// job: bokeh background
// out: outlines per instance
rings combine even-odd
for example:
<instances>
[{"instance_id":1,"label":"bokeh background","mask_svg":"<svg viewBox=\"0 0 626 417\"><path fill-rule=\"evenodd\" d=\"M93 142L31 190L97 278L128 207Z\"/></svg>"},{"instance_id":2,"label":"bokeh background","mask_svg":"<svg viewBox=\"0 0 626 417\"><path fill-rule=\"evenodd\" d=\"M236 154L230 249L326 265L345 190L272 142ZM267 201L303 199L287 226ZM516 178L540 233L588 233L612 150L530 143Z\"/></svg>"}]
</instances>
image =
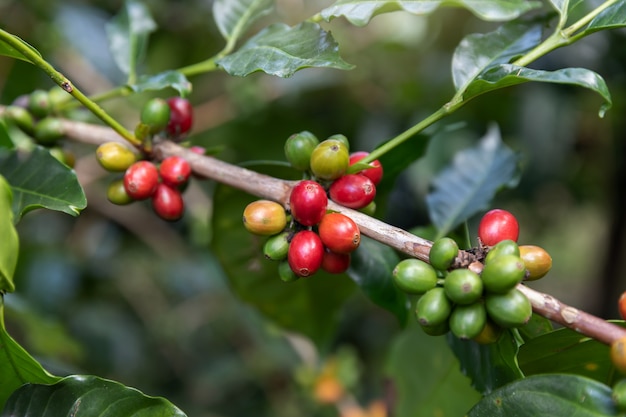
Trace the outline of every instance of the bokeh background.
<instances>
[{"instance_id":1,"label":"bokeh background","mask_svg":"<svg viewBox=\"0 0 626 417\"><path fill-rule=\"evenodd\" d=\"M415 328L402 329L393 316L372 303L343 276L337 278L352 294L337 315L336 328L323 348L293 332L282 330L234 294L213 248L213 184L195 179L185 196L188 207L184 220L171 224L159 220L146 204L118 207L106 202L105 187L112 177L98 166L91 147L74 143L64 145L77 155L76 169L90 204L78 218L43 210L27 214L18 226L21 244L15 293L6 296L8 330L54 374L89 373L117 380L150 394L166 396L191 416L355 416L384 416L379 404L395 398L389 371L400 362L420 362L428 359L410 354L389 361L396 340ZM498 124L505 142L522 155L522 173L517 187L500 191L492 205L515 212L521 223L520 242L542 245L554 258L553 272L533 286L570 304L606 318L617 318L616 300L626 287L624 263L626 252L626 167L624 143L626 95L626 31L618 30L593 35L532 64L539 68L587 67L604 76L613 97L613 107L603 119L597 116L602 99L588 90L548 84L527 84L481 96L436 126L451 128L431 142L426 153L379 195L376 217L408 230L429 225L425 199L432 177L449 163L456 151L474 145L492 123ZM257 73L243 79L216 72L192 77L195 124L189 140L233 164L254 160L284 160L282 145L290 134L307 129L321 138L340 132L350 139L352 149L370 151L439 108L454 94L449 64L455 47L466 34L494 30L499 23L481 21L463 9L445 8L427 16L393 13L376 17L366 28L354 28L341 18L325 24L339 43L342 57L357 67L351 71L307 69L286 80ZM82 1L0 0L0 27L24 38L89 95L104 92L124 82L108 51L104 25L122 6L121 1ZM151 36L143 72L152 74L202 61L219 51L224 44L212 20L211 0L146 1L159 27ZM35 89L50 89L53 85L44 73L28 64L0 56L0 104L6 104ZM274 21L296 24L332 3L328 1L279 0L273 13L257 22L251 33ZM109 100L101 105L131 129L137 121L140 107L151 95L172 96L173 90ZM469 222L470 230L476 229L477 217Z\"/></svg>"}]
</instances>

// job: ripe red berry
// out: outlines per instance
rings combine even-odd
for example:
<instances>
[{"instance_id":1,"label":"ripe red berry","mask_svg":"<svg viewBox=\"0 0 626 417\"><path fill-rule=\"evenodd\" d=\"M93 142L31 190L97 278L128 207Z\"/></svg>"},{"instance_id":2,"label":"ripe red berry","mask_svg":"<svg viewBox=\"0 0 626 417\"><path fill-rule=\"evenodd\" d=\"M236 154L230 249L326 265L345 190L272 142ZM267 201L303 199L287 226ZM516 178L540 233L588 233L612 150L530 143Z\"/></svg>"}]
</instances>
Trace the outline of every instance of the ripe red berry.
<instances>
[{"instance_id":1,"label":"ripe red berry","mask_svg":"<svg viewBox=\"0 0 626 417\"><path fill-rule=\"evenodd\" d=\"M148 161L143 160L134 163L127 169L124 175L124 187L128 195L135 200L140 200L145 199L153 195L159 182L159 176L158 171L155 165Z\"/></svg>"},{"instance_id":2,"label":"ripe red berry","mask_svg":"<svg viewBox=\"0 0 626 417\"><path fill-rule=\"evenodd\" d=\"M375 160L368 164L373 166L372 168L368 168L358 172L358 174L364 175L369 178L376 185L380 182L383 176L383 169L381 164L379 160ZM349 166L353 165L364 158L370 154L364 151L358 151L351 154L349 160Z\"/></svg>"},{"instance_id":3,"label":"ripe red berry","mask_svg":"<svg viewBox=\"0 0 626 417\"><path fill-rule=\"evenodd\" d=\"M494 209L487 212L482 218L479 224L478 231L478 236L483 245L494 246L499 242L505 240L510 240L517 242L519 234L519 225L515 216L506 210L498 209Z\"/></svg>"},{"instance_id":4,"label":"ripe red berry","mask_svg":"<svg viewBox=\"0 0 626 417\"><path fill-rule=\"evenodd\" d=\"M179 190L161 182L157 187L155 192L152 196L152 205L155 212L158 216L165 220L172 221L178 220L182 217L184 210L184 202Z\"/></svg>"},{"instance_id":5,"label":"ripe red berry","mask_svg":"<svg viewBox=\"0 0 626 417\"><path fill-rule=\"evenodd\" d=\"M622 319L626 320L626 291L621 294L621 295L618 301L618 308L620 316Z\"/></svg>"},{"instance_id":6,"label":"ripe red berry","mask_svg":"<svg viewBox=\"0 0 626 417\"><path fill-rule=\"evenodd\" d=\"M159 170L163 182L173 187L177 187L187 182L191 174L191 167L188 161L181 157L177 156L169 156L162 161Z\"/></svg>"},{"instance_id":7,"label":"ripe red berry","mask_svg":"<svg viewBox=\"0 0 626 417\"><path fill-rule=\"evenodd\" d=\"M319 183L311 180L302 180L293 187L290 196L290 209L292 214L296 221L306 226L312 226L320 222L326 211L328 200L325 190Z\"/></svg>"},{"instance_id":8,"label":"ripe red berry","mask_svg":"<svg viewBox=\"0 0 626 417\"><path fill-rule=\"evenodd\" d=\"M172 97L167 100L167 102L170 108L170 118L166 128L167 132L172 136L177 137L182 136L190 130L193 122L193 111L191 103L187 99L180 97Z\"/></svg>"},{"instance_id":9,"label":"ripe red berry","mask_svg":"<svg viewBox=\"0 0 626 417\"><path fill-rule=\"evenodd\" d=\"M321 267L324 254L324 247L320 238L315 232L308 230L304 230L295 234L290 243L288 254L288 263L294 273L301 277L307 277L313 275Z\"/></svg>"},{"instance_id":10,"label":"ripe red berry","mask_svg":"<svg viewBox=\"0 0 626 417\"><path fill-rule=\"evenodd\" d=\"M357 174L349 174L341 177L334 181L329 188L330 198L337 203L349 208L358 209L365 207L374 200L376 193L376 187L372 181L366 176Z\"/></svg>"},{"instance_id":11,"label":"ripe red berry","mask_svg":"<svg viewBox=\"0 0 626 417\"><path fill-rule=\"evenodd\" d=\"M351 258L350 254L345 253L345 254L336 253L326 248L323 256L321 268L325 271L334 274L339 274L345 272L349 267Z\"/></svg>"},{"instance_id":12,"label":"ripe red berry","mask_svg":"<svg viewBox=\"0 0 626 417\"><path fill-rule=\"evenodd\" d=\"M355 250L360 245L360 231L356 223L349 217L340 213L328 213L324 215L318 227L318 232L322 241L327 248L336 253L349 253Z\"/></svg>"}]
</instances>

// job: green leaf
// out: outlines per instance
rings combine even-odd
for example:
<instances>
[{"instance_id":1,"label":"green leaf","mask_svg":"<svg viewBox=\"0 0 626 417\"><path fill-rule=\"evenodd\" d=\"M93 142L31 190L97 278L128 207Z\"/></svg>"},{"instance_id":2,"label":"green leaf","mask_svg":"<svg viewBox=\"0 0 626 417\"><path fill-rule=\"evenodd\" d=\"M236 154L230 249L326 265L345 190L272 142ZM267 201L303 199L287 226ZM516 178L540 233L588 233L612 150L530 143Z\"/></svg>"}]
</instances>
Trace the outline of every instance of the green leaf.
<instances>
[{"instance_id":1,"label":"green leaf","mask_svg":"<svg viewBox=\"0 0 626 417\"><path fill-rule=\"evenodd\" d=\"M8 127L6 122L1 117L0 120L0 149L2 148L6 148L10 149L14 147L14 144L10 137Z\"/></svg>"},{"instance_id":2,"label":"green leaf","mask_svg":"<svg viewBox=\"0 0 626 417\"><path fill-rule=\"evenodd\" d=\"M29 59L14 47L8 43L0 39L0 55L2 55L22 60L27 62L32 63L30 59ZM11 37L13 41L20 43L25 47L28 48L41 57L41 53L32 46L17 36L0 29L0 34L3 37Z\"/></svg>"},{"instance_id":3,"label":"green leaf","mask_svg":"<svg viewBox=\"0 0 626 417\"><path fill-rule=\"evenodd\" d=\"M487 70L469 83L463 95L463 100L468 100L486 92L501 88L533 81L534 82L541 82L574 85L587 88L599 94L605 100L598 113L601 118L612 105L611 95L603 78L598 74L590 70L583 68L568 68L552 71L536 70L509 64L502 64Z\"/></svg>"},{"instance_id":4,"label":"green leaf","mask_svg":"<svg viewBox=\"0 0 626 417\"><path fill-rule=\"evenodd\" d=\"M151 16L149 11L144 4L137 0L126 0L123 8L106 26L106 33L109 40L109 44L114 60L122 72L128 75L128 84L135 84L137 66L144 57L147 47L149 34L155 30L157 26Z\"/></svg>"},{"instance_id":5,"label":"green leaf","mask_svg":"<svg viewBox=\"0 0 626 417\"><path fill-rule=\"evenodd\" d=\"M392 271L400 260L396 252L389 247L372 239L362 236L360 245L351 255L351 261L348 274L371 301L395 315L401 325L406 325L410 303L405 294L399 290L393 283L392 276Z\"/></svg>"},{"instance_id":6,"label":"green leaf","mask_svg":"<svg viewBox=\"0 0 626 417\"><path fill-rule=\"evenodd\" d=\"M480 394L470 386L470 381L459 370L459 363L446 344L445 337L435 337L427 335L417 326L416 321L412 320L410 325L394 340L390 350L385 368L386 374L392 378L396 394L395 398L393 416L398 417L430 417L434 416L449 417L463 416L480 398Z\"/></svg>"},{"instance_id":7,"label":"green leaf","mask_svg":"<svg viewBox=\"0 0 626 417\"><path fill-rule=\"evenodd\" d=\"M337 17L343 16L351 23L356 26L366 26L372 18L380 14L398 11L404 11L418 15L430 14L440 6L447 6L462 7L467 9L478 17L485 20L496 20L501 21L513 19L528 11L540 6L541 2L522 0L503 1L499 0L460 0L442 1L432 0L428 1L400 0L393 1L387 0L338 0L336 3L322 10L320 14L324 20L329 21Z\"/></svg>"},{"instance_id":8,"label":"green leaf","mask_svg":"<svg viewBox=\"0 0 626 417\"><path fill-rule=\"evenodd\" d=\"M4 323L4 309L3 296L0 294L0 369L2 369L2 376L0 379L0 411L4 408L6 402L10 395L22 385L28 383L33 383L50 384L56 382L59 378L51 375L10 336L6 331Z\"/></svg>"},{"instance_id":9,"label":"green leaf","mask_svg":"<svg viewBox=\"0 0 626 417\"><path fill-rule=\"evenodd\" d=\"M502 26L495 31L484 34L472 34L465 37L455 50L452 61L453 82L457 91L462 91L477 77L489 68L502 64L508 63L514 58L521 55L536 46L541 40L542 29L540 24L529 25L526 23L512 22Z\"/></svg>"},{"instance_id":10,"label":"green leaf","mask_svg":"<svg viewBox=\"0 0 626 417\"><path fill-rule=\"evenodd\" d=\"M14 273L17 263L19 251L19 240L18 235L13 223L12 202L13 198L10 186L4 177L0 175L0 236L2 236L2 245L0 251L0 294L15 291L15 286L13 280Z\"/></svg>"},{"instance_id":11,"label":"green leaf","mask_svg":"<svg viewBox=\"0 0 626 417\"><path fill-rule=\"evenodd\" d=\"M618 1L603 11L592 20L582 32L586 35L597 31L609 29L614 29L626 26L626 3L622 1Z\"/></svg>"},{"instance_id":12,"label":"green leaf","mask_svg":"<svg viewBox=\"0 0 626 417\"><path fill-rule=\"evenodd\" d=\"M610 359L608 346L590 338L584 336L570 329L562 328L527 341L520 349L518 357L519 365L526 375L532 375L544 373L560 373L575 374L587 377L611 386L621 377L615 370Z\"/></svg>"},{"instance_id":13,"label":"green leaf","mask_svg":"<svg viewBox=\"0 0 626 417\"><path fill-rule=\"evenodd\" d=\"M18 389L9 399L1 417L54 416L97 417L185 417L184 413L164 398L147 396L136 389L125 386L117 382L92 376L73 375L60 380L52 385L28 384Z\"/></svg>"},{"instance_id":14,"label":"green leaf","mask_svg":"<svg viewBox=\"0 0 626 417\"><path fill-rule=\"evenodd\" d=\"M130 86L131 89L136 92L142 92L150 90L162 90L168 88L172 88L178 92L180 96L186 97L191 93L192 85L185 76L185 75L177 71L171 70L172 71L167 71L154 75L146 75L139 77L139 78L136 84Z\"/></svg>"},{"instance_id":15,"label":"green leaf","mask_svg":"<svg viewBox=\"0 0 626 417\"><path fill-rule=\"evenodd\" d=\"M49 151L43 147L37 146L30 152L11 150L0 150L0 175L4 176L11 186L13 193L13 206L14 223L18 222L25 213L37 208L43 208L65 212L75 217L87 206L86 198L82 188L77 179L75 172L50 155Z\"/></svg>"},{"instance_id":16,"label":"green leaf","mask_svg":"<svg viewBox=\"0 0 626 417\"><path fill-rule=\"evenodd\" d=\"M250 26L255 21L259 18L269 13L273 7L273 0L215 0L213 4L213 13L216 24L223 37L228 41L233 42L241 36Z\"/></svg>"},{"instance_id":17,"label":"green leaf","mask_svg":"<svg viewBox=\"0 0 626 417\"><path fill-rule=\"evenodd\" d=\"M617 412L611 396L611 388L607 386L581 376L550 374L530 377L510 384L488 395L469 412L468 417L522 417L555 416L596 417L605 416L616 416Z\"/></svg>"},{"instance_id":18,"label":"green leaf","mask_svg":"<svg viewBox=\"0 0 626 417\"><path fill-rule=\"evenodd\" d=\"M551 321L535 313L533 313L530 320L522 327L517 329L524 341L530 340L542 335L552 332L554 329Z\"/></svg>"},{"instance_id":19,"label":"green leaf","mask_svg":"<svg viewBox=\"0 0 626 417\"><path fill-rule=\"evenodd\" d=\"M391 151L384 154L378 159L384 168L384 174L382 179L383 183L392 185L400 174L408 167L424 155L432 137L432 135L418 134L403 142Z\"/></svg>"},{"instance_id":20,"label":"green leaf","mask_svg":"<svg viewBox=\"0 0 626 417\"><path fill-rule=\"evenodd\" d=\"M451 164L435 177L432 183L433 189L426 197L426 202L431 220L439 230L439 236L445 235L473 215L488 206L499 188L515 184L518 178L520 157L501 141L499 129L495 126L490 127L487 133L476 146L457 153Z\"/></svg>"},{"instance_id":21,"label":"green leaf","mask_svg":"<svg viewBox=\"0 0 626 417\"><path fill-rule=\"evenodd\" d=\"M447 341L461 364L461 371L471 379L474 388L483 393L488 393L508 383L524 377L523 373L518 366L516 358L518 351L518 345L511 331L505 331L496 343L483 345L470 340L461 340L449 334Z\"/></svg>"},{"instance_id":22,"label":"green leaf","mask_svg":"<svg viewBox=\"0 0 626 417\"><path fill-rule=\"evenodd\" d=\"M291 27L285 24L275 24L266 28L250 39L237 51L215 62L228 73L237 76L245 76L258 71L281 77L289 77L302 68L315 67L332 68L346 70L352 69L353 65L348 64L339 56L337 44L329 32L324 31L317 23L304 22L296 26Z\"/></svg>"}]
</instances>

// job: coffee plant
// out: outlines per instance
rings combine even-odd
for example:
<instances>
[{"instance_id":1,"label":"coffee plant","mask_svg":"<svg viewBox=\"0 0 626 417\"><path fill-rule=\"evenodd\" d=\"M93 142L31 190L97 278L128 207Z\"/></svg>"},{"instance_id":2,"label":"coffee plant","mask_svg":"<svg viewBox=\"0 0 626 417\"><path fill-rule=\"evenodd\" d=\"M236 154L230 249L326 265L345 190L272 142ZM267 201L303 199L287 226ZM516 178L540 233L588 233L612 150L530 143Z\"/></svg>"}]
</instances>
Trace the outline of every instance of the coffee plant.
<instances>
[{"instance_id":1,"label":"coffee plant","mask_svg":"<svg viewBox=\"0 0 626 417\"><path fill-rule=\"evenodd\" d=\"M8 1L0 6L0 416L295 416L619 416L626 410L626 294L623 290L624 159L623 131L626 1L511 0L459 1L343 0L318 2L257 0L82 2Z\"/></svg>"}]
</instances>

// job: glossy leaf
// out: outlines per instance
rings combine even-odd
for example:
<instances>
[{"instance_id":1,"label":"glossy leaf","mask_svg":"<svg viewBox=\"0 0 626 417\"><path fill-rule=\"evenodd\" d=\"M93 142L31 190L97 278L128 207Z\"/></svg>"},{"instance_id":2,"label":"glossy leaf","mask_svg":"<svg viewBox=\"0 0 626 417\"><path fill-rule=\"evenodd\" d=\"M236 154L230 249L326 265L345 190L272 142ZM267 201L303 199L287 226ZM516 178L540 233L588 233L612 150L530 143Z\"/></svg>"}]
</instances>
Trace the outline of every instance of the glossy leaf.
<instances>
[{"instance_id":1,"label":"glossy leaf","mask_svg":"<svg viewBox=\"0 0 626 417\"><path fill-rule=\"evenodd\" d=\"M19 51L12 46L0 39L0 55L8 56L9 57L19 59L28 62L32 62L28 58ZM0 29L3 36L10 37L14 39L15 41L20 43L31 50L38 55L41 56L38 50L17 36Z\"/></svg>"},{"instance_id":2,"label":"glossy leaf","mask_svg":"<svg viewBox=\"0 0 626 417\"><path fill-rule=\"evenodd\" d=\"M254 21L270 12L273 7L273 0L215 0L213 4L213 13L216 24L220 32L225 39L229 41L233 41L239 38L250 26Z\"/></svg>"},{"instance_id":3,"label":"glossy leaf","mask_svg":"<svg viewBox=\"0 0 626 417\"><path fill-rule=\"evenodd\" d=\"M318 67L348 70L354 67L347 63L339 56L337 44L329 32L324 31L319 25L309 22L305 22L293 27L283 24L276 24L269 26L250 39L235 52L217 61L218 65L231 75L240 76L245 76L258 71L281 77L290 77L298 70L309 67Z\"/></svg>"},{"instance_id":4,"label":"glossy leaf","mask_svg":"<svg viewBox=\"0 0 626 417\"><path fill-rule=\"evenodd\" d=\"M553 325L551 321L535 313L533 313L530 320L522 327L517 329L521 337L526 341L530 340L553 331Z\"/></svg>"},{"instance_id":5,"label":"glossy leaf","mask_svg":"<svg viewBox=\"0 0 626 417\"><path fill-rule=\"evenodd\" d=\"M179 95L184 97L189 95L192 89L192 85L185 76L185 75L177 71L166 71L155 75L147 76L140 76L136 84L130 86L131 89L136 92L142 92L150 90L162 90L167 88L171 88L177 91Z\"/></svg>"},{"instance_id":6,"label":"glossy leaf","mask_svg":"<svg viewBox=\"0 0 626 417\"><path fill-rule=\"evenodd\" d=\"M389 247L365 236L361 236L361 242L358 248L351 255L351 262L348 274L371 301L395 315L401 325L406 325L410 303L406 295L393 284L392 271L400 260L396 252Z\"/></svg>"},{"instance_id":7,"label":"glossy leaf","mask_svg":"<svg viewBox=\"0 0 626 417\"><path fill-rule=\"evenodd\" d=\"M470 382L459 370L459 363L446 344L445 337L436 337L425 334L417 325L415 320L410 320L411 324L396 338L391 346L386 365L386 373L393 381L396 394L395 398L393 415L397 417L430 417L434 416L449 417L463 416L480 398L480 394L471 387Z\"/></svg>"},{"instance_id":8,"label":"glossy leaf","mask_svg":"<svg viewBox=\"0 0 626 417\"><path fill-rule=\"evenodd\" d=\"M495 31L484 34L472 34L465 37L455 50L452 61L453 82L458 91L463 91L475 78L488 69L495 66L508 63L514 58L521 55L536 46L541 41L542 27L538 24L531 25L513 22L502 26Z\"/></svg>"},{"instance_id":9,"label":"glossy leaf","mask_svg":"<svg viewBox=\"0 0 626 417\"><path fill-rule=\"evenodd\" d=\"M51 156L47 149L38 146L29 152L25 152L14 150L6 150L0 151L0 175L4 176L11 186L13 193L13 207L14 223L18 222L25 213L37 208L44 208L64 212L76 217L87 204L85 195L74 171Z\"/></svg>"},{"instance_id":10,"label":"glossy leaf","mask_svg":"<svg viewBox=\"0 0 626 417\"><path fill-rule=\"evenodd\" d=\"M569 375L547 374L548 375L538 375L514 382L486 396L469 412L468 417L521 417L554 416L597 417L618 415L611 396L611 388L587 378L575 375Z\"/></svg>"},{"instance_id":11,"label":"glossy leaf","mask_svg":"<svg viewBox=\"0 0 626 417\"><path fill-rule=\"evenodd\" d=\"M5 148L12 149L14 146L13 142L10 137L8 127L5 121L1 118L0 119L0 149Z\"/></svg>"},{"instance_id":12,"label":"glossy leaf","mask_svg":"<svg viewBox=\"0 0 626 417\"><path fill-rule=\"evenodd\" d=\"M519 174L519 163L520 157L501 141L499 130L496 126L492 126L476 146L459 152L455 156L451 164L435 177L432 182L433 190L425 197L431 220L439 230L439 236L445 235L473 215L487 207L497 191L502 187L515 184Z\"/></svg>"},{"instance_id":13,"label":"glossy leaf","mask_svg":"<svg viewBox=\"0 0 626 417\"><path fill-rule=\"evenodd\" d=\"M483 93L497 89L528 82L541 82L574 85L586 88L596 92L604 99L604 104L600 107L599 115L602 117L612 104L611 96L607 86L603 78L598 74L590 70L583 68L568 68L552 71L537 70L508 64L501 64L486 71L470 82L463 95L463 100L468 100Z\"/></svg>"},{"instance_id":14,"label":"glossy leaf","mask_svg":"<svg viewBox=\"0 0 626 417\"><path fill-rule=\"evenodd\" d=\"M379 158L379 160L384 169L384 174L382 180L384 184L393 184L398 176L402 172L410 165L422 157L425 153L432 136L423 134L418 134L405 141L391 151L386 153Z\"/></svg>"},{"instance_id":15,"label":"glossy leaf","mask_svg":"<svg viewBox=\"0 0 626 417\"><path fill-rule=\"evenodd\" d=\"M509 1L495 0L480 1L474 0L430 1L398 0L394 1L384 0L339 0L334 4L322 10L320 14L324 20L329 21L337 17L343 16L351 23L356 26L366 26L373 17L382 14L397 11L405 11L413 14L420 15L431 13L441 6L452 6L466 8L480 18L486 20L496 20L501 21L513 19L530 10L539 6L540 2L520 0Z\"/></svg>"},{"instance_id":16,"label":"glossy leaf","mask_svg":"<svg viewBox=\"0 0 626 417\"><path fill-rule=\"evenodd\" d=\"M117 382L92 376L73 375L60 380L52 385L28 384L18 389L9 399L1 417L57 416L130 417L185 417L184 413L164 398L147 396L136 389L127 387Z\"/></svg>"},{"instance_id":17,"label":"glossy leaf","mask_svg":"<svg viewBox=\"0 0 626 417\"><path fill-rule=\"evenodd\" d=\"M447 339L452 350L461 363L461 371L472 380L472 386L481 393L488 393L511 382L524 377L522 372L517 364L516 356L518 352L518 345L511 331L505 331L496 343L482 345L470 340L468 341L458 339L450 334Z\"/></svg>"},{"instance_id":18,"label":"glossy leaf","mask_svg":"<svg viewBox=\"0 0 626 417\"><path fill-rule=\"evenodd\" d=\"M11 292L15 290L15 286L13 281L13 277L17 263L19 251L19 239L13 221L12 203L13 197L10 186L3 176L0 175L0 236L2 236L2 245L0 248L0 294L4 292Z\"/></svg>"},{"instance_id":19,"label":"glossy leaf","mask_svg":"<svg viewBox=\"0 0 626 417\"><path fill-rule=\"evenodd\" d=\"M146 6L138 0L126 0L123 8L106 26L106 31L111 51L114 59L120 70L129 76L129 84L133 84L135 80L137 66L143 58L147 47L149 34L154 31L157 27Z\"/></svg>"},{"instance_id":20,"label":"glossy leaf","mask_svg":"<svg viewBox=\"0 0 626 417\"><path fill-rule=\"evenodd\" d=\"M586 35L600 30L610 29L614 29L626 26L626 2L618 1L603 11L592 20L583 31Z\"/></svg>"}]
</instances>

